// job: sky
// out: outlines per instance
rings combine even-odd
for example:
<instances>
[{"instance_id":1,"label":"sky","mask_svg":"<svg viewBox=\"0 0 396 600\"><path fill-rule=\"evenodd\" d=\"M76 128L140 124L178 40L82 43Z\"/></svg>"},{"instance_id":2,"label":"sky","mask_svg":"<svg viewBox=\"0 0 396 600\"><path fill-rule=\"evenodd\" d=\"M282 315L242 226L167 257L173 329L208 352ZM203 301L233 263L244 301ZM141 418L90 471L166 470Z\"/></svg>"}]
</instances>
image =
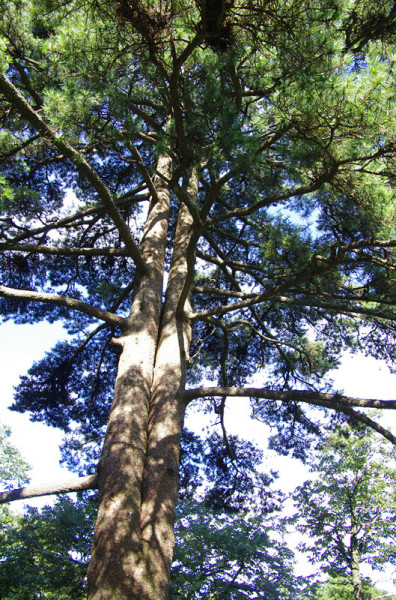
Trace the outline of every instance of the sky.
<instances>
[{"instance_id":1,"label":"sky","mask_svg":"<svg viewBox=\"0 0 396 600\"><path fill-rule=\"evenodd\" d=\"M51 325L44 322L33 325L15 325L10 321L0 325L0 378L1 382L0 401L0 421L12 428L11 443L19 449L23 457L32 467L30 474L32 483L50 481L56 477L61 478L68 472L59 466L60 453L58 447L62 438L62 433L58 430L48 427L41 423L32 423L27 414L21 414L7 410L13 400L13 387L18 384L20 375L25 374L35 360L41 359L47 350L51 349L58 339L65 336L65 330L57 323Z\"/></svg>"},{"instance_id":2,"label":"sky","mask_svg":"<svg viewBox=\"0 0 396 600\"><path fill-rule=\"evenodd\" d=\"M63 437L61 432L40 423L31 423L27 414L20 414L8 410L13 398L13 386L18 384L19 376L24 374L35 360L39 360L61 338L66 334L60 324L49 324L44 322L33 325L15 325L9 321L0 326L0 373L1 381L0 408L0 421L11 426L12 432L11 441L21 452L26 461L32 465L31 479L32 483L51 480L55 477L62 477L65 473L65 469L61 469L58 463L60 454L57 447ZM391 374L383 362L364 357L345 355L342 365L337 371L332 373L336 387L347 395L370 398L389 399L396 399L396 374ZM261 423L251 421L248 402L238 398L234 398L227 401L226 424L230 434L236 434L242 430L259 444L261 438L265 441L268 431ZM292 473L289 468L290 460L277 457L279 463L286 463L281 467L288 473L284 484L291 488L299 484L306 471L299 468L299 463L293 466ZM386 425L393 424L393 429L396 433L396 414L388 413L383 417ZM195 427L200 426L197 422L198 417L194 416Z\"/></svg>"},{"instance_id":3,"label":"sky","mask_svg":"<svg viewBox=\"0 0 396 600\"><path fill-rule=\"evenodd\" d=\"M24 458L32 467L30 474L32 484L62 480L68 471L59 465L60 453L58 447L62 440L62 432L39 423L30 422L28 415L13 412L7 409L12 403L14 386L18 384L20 375L24 375L35 360L40 360L44 355L58 340L66 337L65 331L59 323L51 324L44 322L33 325L14 325L11 321L0 325L0 379L1 383L0 406L0 422L8 425L12 428L11 443L18 448ZM370 358L345 354L339 370L331 373L337 389L347 395L360 397L384 399L396 399L396 374L391 374L383 361L376 361ZM251 420L248 399L232 398L227 401L225 422L228 434L237 434L247 438L265 447L269 429L265 425ZM275 452L266 451L266 467L278 470L280 475L279 485L286 494L302 483L309 477L308 469L298 461L278 456ZM208 425L204 415L193 414L187 422L187 426L196 431ZM382 423L396 434L396 412L390 411L384 415ZM391 571L373 578L384 588L392 589L391 580L395 576ZM28 503L39 507L49 503L49 497L30 501ZM305 565L300 566L312 573L312 568Z\"/></svg>"}]
</instances>

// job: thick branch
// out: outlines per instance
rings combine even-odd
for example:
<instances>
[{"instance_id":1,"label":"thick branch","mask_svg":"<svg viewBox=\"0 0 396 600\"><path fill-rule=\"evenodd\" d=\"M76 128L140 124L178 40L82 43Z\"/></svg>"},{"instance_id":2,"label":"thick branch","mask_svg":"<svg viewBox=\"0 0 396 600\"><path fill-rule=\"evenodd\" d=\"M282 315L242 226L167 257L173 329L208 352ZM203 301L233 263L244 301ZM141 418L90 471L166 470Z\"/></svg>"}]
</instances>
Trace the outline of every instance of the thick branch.
<instances>
[{"instance_id":1,"label":"thick branch","mask_svg":"<svg viewBox=\"0 0 396 600\"><path fill-rule=\"evenodd\" d=\"M48 246L29 244L14 244L0 243L0 250L20 251L32 253L45 254L61 256L129 256L128 250L108 247L109 248L84 248L74 247Z\"/></svg>"},{"instance_id":2,"label":"thick branch","mask_svg":"<svg viewBox=\"0 0 396 600\"><path fill-rule=\"evenodd\" d=\"M273 389L248 387L241 388L235 387L204 387L200 388L185 390L184 395L185 400L189 403L192 399L217 396L224 397L228 396L239 397L249 397L260 398L277 401L296 401L314 404L318 402L326 402L329 406L334 404L334 408L340 405L347 407L372 408L377 409L396 409L396 400L389 400L369 399L344 396L338 393L332 394L315 392L303 390L278 391Z\"/></svg>"},{"instance_id":3,"label":"thick branch","mask_svg":"<svg viewBox=\"0 0 396 600\"><path fill-rule=\"evenodd\" d=\"M247 293L239 291L223 289L219 288L211 287L193 286L191 290L195 293L215 295L245 299L249 299L257 297L257 293Z\"/></svg>"},{"instance_id":4,"label":"thick branch","mask_svg":"<svg viewBox=\"0 0 396 600\"><path fill-rule=\"evenodd\" d=\"M64 156L70 160L87 179L95 189L99 196L107 213L111 218L116 226L137 267L140 272L146 272L146 265L126 223L119 211L115 203L109 190L97 173L79 152L66 141L62 139L62 135L46 123L36 111L29 104L19 91L5 75L0 73L0 90L16 109L44 138L52 143L61 151Z\"/></svg>"},{"instance_id":5,"label":"thick branch","mask_svg":"<svg viewBox=\"0 0 396 600\"><path fill-rule=\"evenodd\" d=\"M324 301L309 298L305 301L285 296L281 296L277 299L283 303L298 306L308 306L314 308L337 311L337 313L346 314L350 314L370 316L372 317L395 321L396 319L396 315L395 311L391 309L373 308L369 308L362 306L349 306L345 303L340 303ZM368 302L370 301L379 303L381 300L371 299L369 300L364 300ZM351 299L346 299L345 302L352 302ZM352 300L355 301L360 301L358 300Z\"/></svg>"},{"instance_id":6,"label":"thick branch","mask_svg":"<svg viewBox=\"0 0 396 600\"><path fill-rule=\"evenodd\" d=\"M344 396L340 394L328 394L303 390L279 391L263 388L211 387L213 388L201 388L186 390L183 395L186 402L187 403L196 398L219 396L224 398L229 396L240 397L248 397L261 398L274 401L295 401L302 402L341 412L365 424L396 445L396 437L389 431L371 419L365 414L356 411L351 407L382 409L396 409L396 400L389 400L367 399Z\"/></svg>"},{"instance_id":7,"label":"thick branch","mask_svg":"<svg viewBox=\"0 0 396 600\"><path fill-rule=\"evenodd\" d=\"M208 226L234 218L239 218L251 215L260 209L279 203L291 198L305 195L313 192L319 189L326 182L332 177L328 174L324 174L323 176L315 180L311 184L294 188L275 196L266 198L256 203L245 208L236 208L229 211L227 213L218 215L213 217L206 222Z\"/></svg>"},{"instance_id":8,"label":"thick branch","mask_svg":"<svg viewBox=\"0 0 396 600\"><path fill-rule=\"evenodd\" d=\"M3 153L0 154L0 161L3 161L17 154L22 150L27 147L41 137L37 134L34 135L7 152Z\"/></svg>"},{"instance_id":9,"label":"thick branch","mask_svg":"<svg viewBox=\"0 0 396 600\"><path fill-rule=\"evenodd\" d=\"M321 402L317 402L316 405L321 406L342 412L348 416L354 419L363 423L387 439L393 444L396 445L396 437L388 430L383 427L378 423L369 418L367 415L357 411L348 406L342 405L344 404L334 405L331 403Z\"/></svg>"},{"instance_id":10,"label":"thick branch","mask_svg":"<svg viewBox=\"0 0 396 600\"><path fill-rule=\"evenodd\" d=\"M17 500L55 494L68 493L93 489L97 489L97 474L83 477L76 477L72 479L68 479L55 484L45 484L33 486L26 486L8 491L0 492L0 504Z\"/></svg>"},{"instance_id":11,"label":"thick branch","mask_svg":"<svg viewBox=\"0 0 396 600\"><path fill-rule=\"evenodd\" d=\"M344 251L363 249L366 248L389 248L396 247L396 239L390 239L386 240L366 240L356 241L349 244L342 245L341 243L336 246Z\"/></svg>"},{"instance_id":12,"label":"thick branch","mask_svg":"<svg viewBox=\"0 0 396 600\"><path fill-rule=\"evenodd\" d=\"M197 256L208 262L222 266L224 265L229 267L236 271L240 271L248 273L258 281L262 283L257 274L264 273L263 267L258 265L244 263L244 262L232 260L221 250L219 246L209 233L205 231L204 236L205 238L216 253L218 257L213 257L210 255L201 251L197 252Z\"/></svg>"},{"instance_id":13,"label":"thick branch","mask_svg":"<svg viewBox=\"0 0 396 600\"><path fill-rule=\"evenodd\" d=\"M238 237L229 232L213 226L210 228L210 232L215 234L223 238L229 239L233 241L237 244L242 245L245 249L249 249L251 247L258 248L262 248L262 243L249 239L241 238L243 237ZM246 223L243 224L246 225Z\"/></svg>"},{"instance_id":14,"label":"thick branch","mask_svg":"<svg viewBox=\"0 0 396 600\"><path fill-rule=\"evenodd\" d=\"M56 305L79 311L87 315L98 319L104 321L110 325L121 327L124 323L124 319L110 312L103 310L77 299L53 293L36 292L27 290L22 290L0 286L0 297L16 300L20 300L47 303Z\"/></svg>"}]
</instances>

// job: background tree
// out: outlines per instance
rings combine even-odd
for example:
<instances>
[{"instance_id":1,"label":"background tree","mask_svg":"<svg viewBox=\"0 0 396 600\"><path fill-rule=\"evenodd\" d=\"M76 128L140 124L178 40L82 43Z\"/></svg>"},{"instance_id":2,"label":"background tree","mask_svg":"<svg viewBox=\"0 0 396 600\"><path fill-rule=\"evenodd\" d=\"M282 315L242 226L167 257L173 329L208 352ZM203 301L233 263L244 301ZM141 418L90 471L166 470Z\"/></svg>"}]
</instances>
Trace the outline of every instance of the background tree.
<instances>
[{"instance_id":1,"label":"background tree","mask_svg":"<svg viewBox=\"0 0 396 600\"><path fill-rule=\"evenodd\" d=\"M332 410L370 425L394 442L394 436L358 409L362 407L395 408L396 402L344 397L324 377L336 365L344 348L359 349L390 362L395 359L395 212L394 191L395 127L393 37L389 28L366 29L369 12L365 2L258 2L207 2L116 0L80 3L15 0L1 3L0 83L2 191L1 195L1 314L19 323L62 319L71 338L34 365L16 392L14 408L65 431L64 459L82 478L72 485L54 486L53 490L99 488L99 509L89 570L89 600L166 599L172 558L180 440L186 404L201 397L222 416L227 396L251 396L255 416L274 426L273 448L302 457ZM379 25L392 15L392 2L382 2L375 14ZM3 493L3 500L34 492ZM253 376L264 385L249 388Z\"/></svg>"},{"instance_id":2,"label":"background tree","mask_svg":"<svg viewBox=\"0 0 396 600\"><path fill-rule=\"evenodd\" d=\"M336 577L330 577L326 582L316 585L312 597L316 600L353 600L354 596L353 590L349 580L341 576ZM361 596L363 600L386 600L384 599L393 600L396 595L380 589L369 582L366 578L362 578L362 583Z\"/></svg>"},{"instance_id":3,"label":"background tree","mask_svg":"<svg viewBox=\"0 0 396 600\"><path fill-rule=\"evenodd\" d=\"M282 540L283 526L280 517L284 496L276 487L276 473L265 474L260 469L263 457L262 452L251 444L232 436L224 442L216 431L205 439L185 430L182 437L181 451L180 491L175 532L176 536L175 553L171 576L170 598L181 598L198 600L202 598L279 598L287 597L298 590L297 579L293 572L293 554Z\"/></svg>"},{"instance_id":4,"label":"background tree","mask_svg":"<svg viewBox=\"0 0 396 600\"><path fill-rule=\"evenodd\" d=\"M300 597L300 582L293 572L294 557L292 552L279 537L282 533L279 521L256 514L240 513L229 515L209 510L204 503L188 503L182 504L175 530L176 534L175 560L172 570L170 598L175 599L197 600L206 598L221 599L237 599L242 598L283 600Z\"/></svg>"},{"instance_id":5,"label":"background tree","mask_svg":"<svg viewBox=\"0 0 396 600\"><path fill-rule=\"evenodd\" d=\"M28 474L30 467L22 457L17 449L10 443L9 439L11 435L11 429L7 426L0 423L0 484L3 489L11 489L18 485L29 483L29 478ZM16 522L17 518L10 510L8 506L0 506L0 520L2 525L13 526Z\"/></svg>"},{"instance_id":6,"label":"background tree","mask_svg":"<svg viewBox=\"0 0 396 600\"><path fill-rule=\"evenodd\" d=\"M18 485L29 483L29 478L28 474L30 467L22 457L17 449L10 443L9 439L11 435L11 429L4 424L0 424L0 484L3 489L11 489ZM0 519L2 523L13 524L16 518L10 510L8 506L0 506Z\"/></svg>"},{"instance_id":7,"label":"background tree","mask_svg":"<svg viewBox=\"0 0 396 600\"><path fill-rule=\"evenodd\" d=\"M41 511L28 506L24 514L11 512L6 506L0 506L0 597L5 600L46 598L56 600L72 598L84 598L86 591L85 579L87 563L92 543L92 532L96 514L96 503L87 497L84 501L73 502L67 497L61 497L54 506L46 506ZM9 427L0 425L0 477L2 488L7 489L29 482L28 473L30 467L22 458L18 450L8 441L11 433Z\"/></svg>"},{"instance_id":8,"label":"background tree","mask_svg":"<svg viewBox=\"0 0 396 600\"><path fill-rule=\"evenodd\" d=\"M3 489L11 489L29 481L28 472L31 468L28 464L22 457L17 449L10 443L9 439L11 435L11 429L7 426L3 424L0 424L0 479Z\"/></svg>"},{"instance_id":9,"label":"background tree","mask_svg":"<svg viewBox=\"0 0 396 600\"><path fill-rule=\"evenodd\" d=\"M396 510L395 497L396 487L395 450L382 441L371 431L364 428L359 431L342 426L334 435L329 437L320 454L311 461L311 469L316 476L314 480L306 482L296 490L294 497L298 511L295 517L298 530L309 534L315 541L303 543L300 548L307 554L312 562L322 562L325 572L343 577L345 587L345 572L349 573L349 580L354 600L360 600L366 596L362 588L361 565L366 563L372 568L381 570L386 563L396 564L396 527L395 522Z\"/></svg>"},{"instance_id":10,"label":"background tree","mask_svg":"<svg viewBox=\"0 0 396 600\"><path fill-rule=\"evenodd\" d=\"M0 541L0 582L1 597L5 600L32 600L42 598L54 600L79 599L86 597L86 571L92 545L92 533L96 515L96 502L91 499L72 501L66 495L57 500L54 506L46 506L40 510L28 506L24 514L11 521L3 523Z\"/></svg>"}]
</instances>

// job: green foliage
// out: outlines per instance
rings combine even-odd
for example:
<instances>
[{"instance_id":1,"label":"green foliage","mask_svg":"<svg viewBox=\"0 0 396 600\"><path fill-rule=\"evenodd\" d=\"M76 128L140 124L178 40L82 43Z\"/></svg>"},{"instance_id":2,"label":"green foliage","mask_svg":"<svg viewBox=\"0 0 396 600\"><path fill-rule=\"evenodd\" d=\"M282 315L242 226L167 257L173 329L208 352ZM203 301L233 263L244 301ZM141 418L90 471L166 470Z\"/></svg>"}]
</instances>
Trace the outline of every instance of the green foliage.
<instances>
[{"instance_id":1,"label":"green foliage","mask_svg":"<svg viewBox=\"0 0 396 600\"><path fill-rule=\"evenodd\" d=\"M298 599L299 583L293 572L293 555L281 539L281 525L273 519L251 514L239 513L230 517L220 513L214 513L202 504L188 502L182 504L176 527L177 542L172 570L170 599L196 600L210 598L214 600L225 598L236 599L248 596L253 600L257 598L265 598L269 600L285 600L291 597Z\"/></svg>"},{"instance_id":2,"label":"green foliage","mask_svg":"<svg viewBox=\"0 0 396 600\"><path fill-rule=\"evenodd\" d=\"M1 32L8 63L7 75L47 125L55 129L57 142L72 144L78 157L72 163L3 97L4 128L0 139L4 215L0 229L7 241L2 266L3 284L12 288L70 294L98 307L127 315L133 294L134 263L129 256L71 256L45 254L43 245L76 248L81 246L122 250L122 241L103 213L76 219L66 228L54 225L64 208L65 189L76 190L80 206L98 207L97 194L81 172L82 161L86 159L117 201L137 185L145 193L158 154L171 151L177 176L171 187L170 245L181 200L180 180L193 165L199 168L200 186L195 208L205 221L205 234L198 240L197 253L205 252L205 277L211 268L210 284L227 292L249 290L269 293L268 301L258 303L256 312L240 310L220 318L228 333L228 352L222 330L206 323L202 338L201 322L194 327L190 381L206 376L215 382L221 377L219 354L227 353L229 385L239 385L265 368L269 384L279 387L327 388L323 375L336 366L343 349L360 347L391 362L395 359L394 332L383 317L384 306L391 323L394 317L392 300L394 247L377 248L374 243L394 237L393 147L395 115L393 49L369 40L358 57L344 40L351 26L355 37L367 17L366 3L289 1L282 4L261 2L254 7L244 1L229 3L225 27L231 26L229 44L220 49L225 40L216 28L199 36L202 8L199 3L150 3L159 20L150 21L141 4L139 22L123 14L119 2L91 3L83 7L76 0L51 6L43 0L4 3ZM18 322L63 319L69 330L81 337L94 320L84 316L76 319L70 310L1 300L0 309L5 318L14 317ZM218 308L225 299L207 292L192 292L194 310ZM121 213L133 232L139 226L137 203L124 201ZM356 328L366 309L373 312L375 334L357 337ZM40 245L40 252L14 250L13 240ZM385 282L378 294L371 283L374 277ZM74 340L75 357L81 356L79 339ZM357 298L356 285L370 292ZM108 353L99 360L109 371ZM209 214L205 214L208 198L214 198ZM236 264L217 264L232 257ZM223 184L211 189L226 174ZM279 286L287 295L275 293ZM92 403L85 395L86 409ZM144 17L151 25L144 29ZM37 228L42 234L28 234Z\"/></svg>"},{"instance_id":3,"label":"green foliage","mask_svg":"<svg viewBox=\"0 0 396 600\"><path fill-rule=\"evenodd\" d=\"M83 500L73 501L65 496L57 500L54 506L46 506L40 511L35 508L28 507L23 515L13 513L5 506L0 506L0 597L4 600L33 600L43 598L55 600L82 599L85 595L85 572L91 549L93 528L96 512L96 501L88 496ZM0 428L0 477L2 489L9 489L28 482L27 473L30 467L21 457L19 452L8 440L11 430L3 424Z\"/></svg>"},{"instance_id":4,"label":"green foliage","mask_svg":"<svg viewBox=\"0 0 396 600\"><path fill-rule=\"evenodd\" d=\"M21 486L23 484L29 482L28 472L30 467L26 461L21 456L19 451L8 441L11 434L10 427L0 424L0 479L3 489L10 489Z\"/></svg>"},{"instance_id":5,"label":"green foliage","mask_svg":"<svg viewBox=\"0 0 396 600\"><path fill-rule=\"evenodd\" d=\"M349 579L341 576L337 577L330 577L327 581L316 586L312 597L315 600L354 600L353 588ZM362 600L371 600L383 597L384 599L393 600L393 595L372 585L367 579L363 579L362 584L362 592L361 596Z\"/></svg>"},{"instance_id":6,"label":"green foliage","mask_svg":"<svg viewBox=\"0 0 396 600\"><path fill-rule=\"evenodd\" d=\"M0 176L0 210L1 212L5 211L7 205L7 201L11 200L13 198L14 194L13 190L12 189L7 183L5 178Z\"/></svg>"},{"instance_id":7,"label":"green foliage","mask_svg":"<svg viewBox=\"0 0 396 600\"><path fill-rule=\"evenodd\" d=\"M11 430L8 426L0 424L0 483L2 490L8 490L23 485L29 481L28 473L30 467L22 458L19 451L10 443L9 438L11 434ZM12 513L7 505L0 505L0 523L12 527L16 523L18 518Z\"/></svg>"},{"instance_id":8,"label":"green foliage","mask_svg":"<svg viewBox=\"0 0 396 600\"><path fill-rule=\"evenodd\" d=\"M32 600L42 598L53 600L81 599L85 597L85 575L91 549L93 527L96 514L96 502L89 498L84 501L72 501L66 496L58 500L54 506L46 506L40 511L34 508L28 508L25 514L10 522L3 522L0 541L0 597L5 600Z\"/></svg>"},{"instance_id":9,"label":"green foliage","mask_svg":"<svg viewBox=\"0 0 396 600\"><path fill-rule=\"evenodd\" d=\"M358 430L343 425L330 435L318 454L312 457L310 463L314 478L298 488L293 496L298 511L293 518L298 530L309 535L315 542L308 541L301 544L301 548L312 562L321 562L326 572L344 576L351 573L353 558L353 549L357 548L360 564L367 563L371 568L381 570L386 563L396 564L395 525L396 508L395 499L396 484L395 451L389 443L381 440L376 434L365 428Z\"/></svg>"}]
</instances>

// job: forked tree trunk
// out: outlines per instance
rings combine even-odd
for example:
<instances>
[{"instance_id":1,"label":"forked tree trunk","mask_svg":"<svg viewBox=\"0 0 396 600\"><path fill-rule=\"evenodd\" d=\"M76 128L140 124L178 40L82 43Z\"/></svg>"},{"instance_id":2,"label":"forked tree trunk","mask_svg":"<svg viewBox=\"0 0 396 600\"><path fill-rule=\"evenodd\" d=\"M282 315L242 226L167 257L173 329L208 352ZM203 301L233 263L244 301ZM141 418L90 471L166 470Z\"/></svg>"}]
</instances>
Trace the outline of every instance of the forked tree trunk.
<instances>
[{"instance_id":1,"label":"forked tree trunk","mask_svg":"<svg viewBox=\"0 0 396 600\"><path fill-rule=\"evenodd\" d=\"M147 265L147 272L139 277L127 327L119 341L122 348L111 410L102 453L98 468L99 506L94 536L92 554L88 572L88 600L125 600L133 597L131 585L141 566L142 545L140 531L140 515L142 480L146 454L149 405L160 317L164 264L170 195L164 180L157 176L154 181L157 197L152 198L140 248L141 253ZM156 169L168 179L171 173L171 160L161 156Z\"/></svg>"},{"instance_id":2,"label":"forked tree trunk","mask_svg":"<svg viewBox=\"0 0 396 600\"><path fill-rule=\"evenodd\" d=\"M192 220L184 205L180 211L165 303L160 320L165 247L169 206L169 192L161 179L155 179L158 201L151 206L141 246L142 255L149 267L148 273L142 276L132 307L128 328L122 339L122 348L112 407L99 469L99 509L94 538L92 555L88 571L88 600L165 600L168 594L169 578L174 543L173 536L174 515L178 489L178 470L180 439L184 414L184 404L179 390L184 386L185 360L191 338L189 321L176 317L176 308L186 276L186 250L192 231ZM171 166L170 159L161 158L157 169L169 179Z\"/></svg>"},{"instance_id":3,"label":"forked tree trunk","mask_svg":"<svg viewBox=\"0 0 396 600\"><path fill-rule=\"evenodd\" d=\"M193 220L188 210L183 204L180 209L163 313L156 358L149 421L148 449L143 484L141 519L142 536L152 590L149 596L140 596L152 600L165 600L168 595L170 573L174 544L174 522L179 480L180 439L182 431L185 408L185 402L181 393L185 386L186 365L191 339L191 326L187 319L177 315L178 302L187 276L187 251L189 242L193 233Z\"/></svg>"}]
</instances>

